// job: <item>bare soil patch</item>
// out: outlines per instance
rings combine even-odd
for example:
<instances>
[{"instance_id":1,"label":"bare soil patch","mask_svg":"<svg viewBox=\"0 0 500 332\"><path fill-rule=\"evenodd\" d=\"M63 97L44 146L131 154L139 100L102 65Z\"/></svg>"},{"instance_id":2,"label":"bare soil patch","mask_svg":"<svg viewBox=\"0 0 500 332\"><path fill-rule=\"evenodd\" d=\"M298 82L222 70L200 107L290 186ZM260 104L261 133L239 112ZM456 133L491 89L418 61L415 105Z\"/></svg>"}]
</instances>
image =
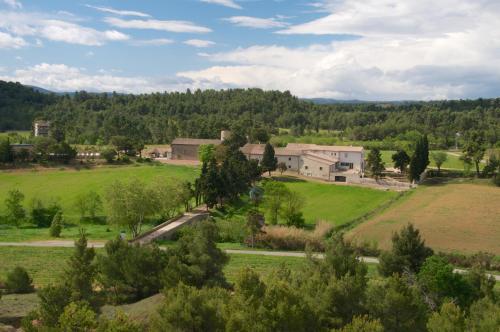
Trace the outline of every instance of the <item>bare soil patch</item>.
<instances>
[{"instance_id":1,"label":"bare soil patch","mask_svg":"<svg viewBox=\"0 0 500 332\"><path fill-rule=\"evenodd\" d=\"M383 213L360 225L349 232L348 237L361 241L365 240L376 241L381 249L390 249L392 233L399 230L408 223L413 223L421 232L427 244L437 251L471 253L479 251L485 251L500 255L500 189L492 186L471 183L461 184L457 183L431 186L422 186L413 193Z\"/></svg>"}]
</instances>

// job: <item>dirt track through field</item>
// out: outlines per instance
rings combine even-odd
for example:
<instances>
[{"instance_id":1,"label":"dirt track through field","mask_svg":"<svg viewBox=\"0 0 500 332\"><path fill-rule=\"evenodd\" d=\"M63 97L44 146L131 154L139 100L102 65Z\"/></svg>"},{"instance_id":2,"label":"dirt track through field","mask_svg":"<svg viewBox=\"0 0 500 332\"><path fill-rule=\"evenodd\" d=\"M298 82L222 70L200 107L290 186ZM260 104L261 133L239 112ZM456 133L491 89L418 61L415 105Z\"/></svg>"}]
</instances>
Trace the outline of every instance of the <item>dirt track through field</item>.
<instances>
[{"instance_id":1,"label":"dirt track through field","mask_svg":"<svg viewBox=\"0 0 500 332\"><path fill-rule=\"evenodd\" d=\"M409 197L375 218L357 227L349 233L347 237L361 240L376 241L381 249L389 249L391 234L408 223L412 223L422 232L427 244L436 250L448 252L455 251L469 253L485 251L500 255L500 188L477 184L449 184L421 187Z\"/></svg>"}]
</instances>

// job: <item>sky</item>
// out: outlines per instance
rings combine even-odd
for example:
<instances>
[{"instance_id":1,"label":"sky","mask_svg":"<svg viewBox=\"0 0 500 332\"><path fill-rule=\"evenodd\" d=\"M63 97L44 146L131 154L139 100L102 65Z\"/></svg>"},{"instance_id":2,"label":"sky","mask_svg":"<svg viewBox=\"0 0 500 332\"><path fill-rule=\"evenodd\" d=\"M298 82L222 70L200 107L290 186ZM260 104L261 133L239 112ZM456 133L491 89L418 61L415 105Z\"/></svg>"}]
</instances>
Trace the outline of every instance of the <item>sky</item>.
<instances>
[{"instance_id":1,"label":"sky","mask_svg":"<svg viewBox=\"0 0 500 332\"><path fill-rule=\"evenodd\" d=\"M85 90L95 92L145 93L193 89L261 88L268 90L288 90L299 97L374 100L423 100L500 97L500 0L197 0L0 0L0 80L15 81L55 91Z\"/></svg>"}]
</instances>

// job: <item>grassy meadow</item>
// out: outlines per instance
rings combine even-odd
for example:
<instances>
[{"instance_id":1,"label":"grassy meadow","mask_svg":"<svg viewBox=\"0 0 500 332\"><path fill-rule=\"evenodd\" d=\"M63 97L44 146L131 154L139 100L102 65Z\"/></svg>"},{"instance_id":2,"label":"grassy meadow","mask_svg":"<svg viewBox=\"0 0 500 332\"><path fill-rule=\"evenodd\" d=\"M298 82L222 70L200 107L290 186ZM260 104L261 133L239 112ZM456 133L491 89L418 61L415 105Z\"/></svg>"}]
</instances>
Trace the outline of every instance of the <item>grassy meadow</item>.
<instances>
[{"instance_id":1,"label":"grassy meadow","mask_svg":"<svg viewBox=\"0 0 500 332\"><path fill-rule=\"evenodd\" d=\"M289 177L284 177L280 180L284 180L288 188L301 194L306 200L306 204L303 210L304 215L307 224L313 225L318 221L326 221L338 226L349 222L365 215L398 196L398 193L391 191L384 191L375 189L353 186L348 186L305 181Z\"/></svg>"},{"instance_id":2,"label":"grassy meadow","mask_svg":"<svg viewBox=\"0 0 500 332\"><path fill-rule=\"evenodd\" d=\"M74 205L78 195L93 190L103 196L107 187L112 185L116 180L126 180L134 178L139 178L145 182L149 182L161 179L175 178L185 180L193 180L198 174L198 169L193 167L155 164L141 165L136 164L131 166L108 166L85 170L63 169L58 170L8 171L0 171L0 202L4 201L9 190L18 189L25 195L25 206L28 207L31 200L36 197L46 201L53 199L57 200L63 208L65 218L69 221L76 222L79 218L78 212ZM4 212L4 204L0 204L0 215Z\"/></svg>"},{"instance_id":3,"label":"grassy meadow","mask_svg":"<svg viewBox=\"0 0 500 332\"><path fill-rule=\"evenodd\" d=\"M410 195L408 195L380 214L350 231L348 237L377 242L382 250L390 247L392 233L398 230L408 223L413 223L421 232L427 244L437 251L449 252L472 253L484 251L500 256L500 188L490 185L489 181L455 181L450 183L430 185L422 185Z\"/></svg>"},{"instance_id":4,"label":"grassy meadow","mask_svg":"<svg viewBox=\"0 0 500 332\"><path fill-rule=\"evenodd\" d=\"M161 179L173 178L193 181L198 174L198 168L186 166L164 165L146 165L122 166L113 167L109 166L83 170L67 169L46 169L30 171L6 171L0 172L0 202L4 201L9 190L18 189L25 195L24 206L28 208L32 198L39 198L47 202L55 199L62 206L65 219L70 225L63 230L62 239L74 239L78 237L80 227L84 227L91 240L107 240L116 237L122 229L107 225L79 224L79 213L74 205L78 195L92 190L97 192L103 196L107 187L112 185L115 181L136 178L149 182ZM397 193L358 187L331 185L314 181L309 182L288 177L283 177L286 184L289 188L302 194L306 201L303 211L307 224L312 225L319 220L324 220L336 225L341 225L366 214L395 197ZM25 225L18 229L7 226L0 227L0 239L5 242L46 240L50 239L47 229L39 229L29 225ZM4 213L5 205L0 203L0 214ZM152 226L145 225L145 229Z\"/></svg>"}]
</instances>

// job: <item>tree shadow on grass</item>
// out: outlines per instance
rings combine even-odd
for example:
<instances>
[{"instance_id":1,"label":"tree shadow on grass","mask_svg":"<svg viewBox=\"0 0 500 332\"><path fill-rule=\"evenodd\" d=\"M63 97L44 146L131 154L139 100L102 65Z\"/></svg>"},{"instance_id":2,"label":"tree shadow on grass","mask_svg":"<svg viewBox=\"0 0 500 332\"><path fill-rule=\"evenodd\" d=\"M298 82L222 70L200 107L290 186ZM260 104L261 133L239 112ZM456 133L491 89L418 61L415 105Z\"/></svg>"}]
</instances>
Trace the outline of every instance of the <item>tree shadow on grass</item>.
<instances>
[{"instance_id":1,"label":"tree shadow on grass","mask_svg":"<svg viewBox=\"0 0 500 332\"><path fill-rule=\"evenodd\" d=\"M294 177L288 176L273 176L272 179L277 180L275 181L294 183L303 183L307 182L306 180Z\"/></svg>"}]
</instances>

